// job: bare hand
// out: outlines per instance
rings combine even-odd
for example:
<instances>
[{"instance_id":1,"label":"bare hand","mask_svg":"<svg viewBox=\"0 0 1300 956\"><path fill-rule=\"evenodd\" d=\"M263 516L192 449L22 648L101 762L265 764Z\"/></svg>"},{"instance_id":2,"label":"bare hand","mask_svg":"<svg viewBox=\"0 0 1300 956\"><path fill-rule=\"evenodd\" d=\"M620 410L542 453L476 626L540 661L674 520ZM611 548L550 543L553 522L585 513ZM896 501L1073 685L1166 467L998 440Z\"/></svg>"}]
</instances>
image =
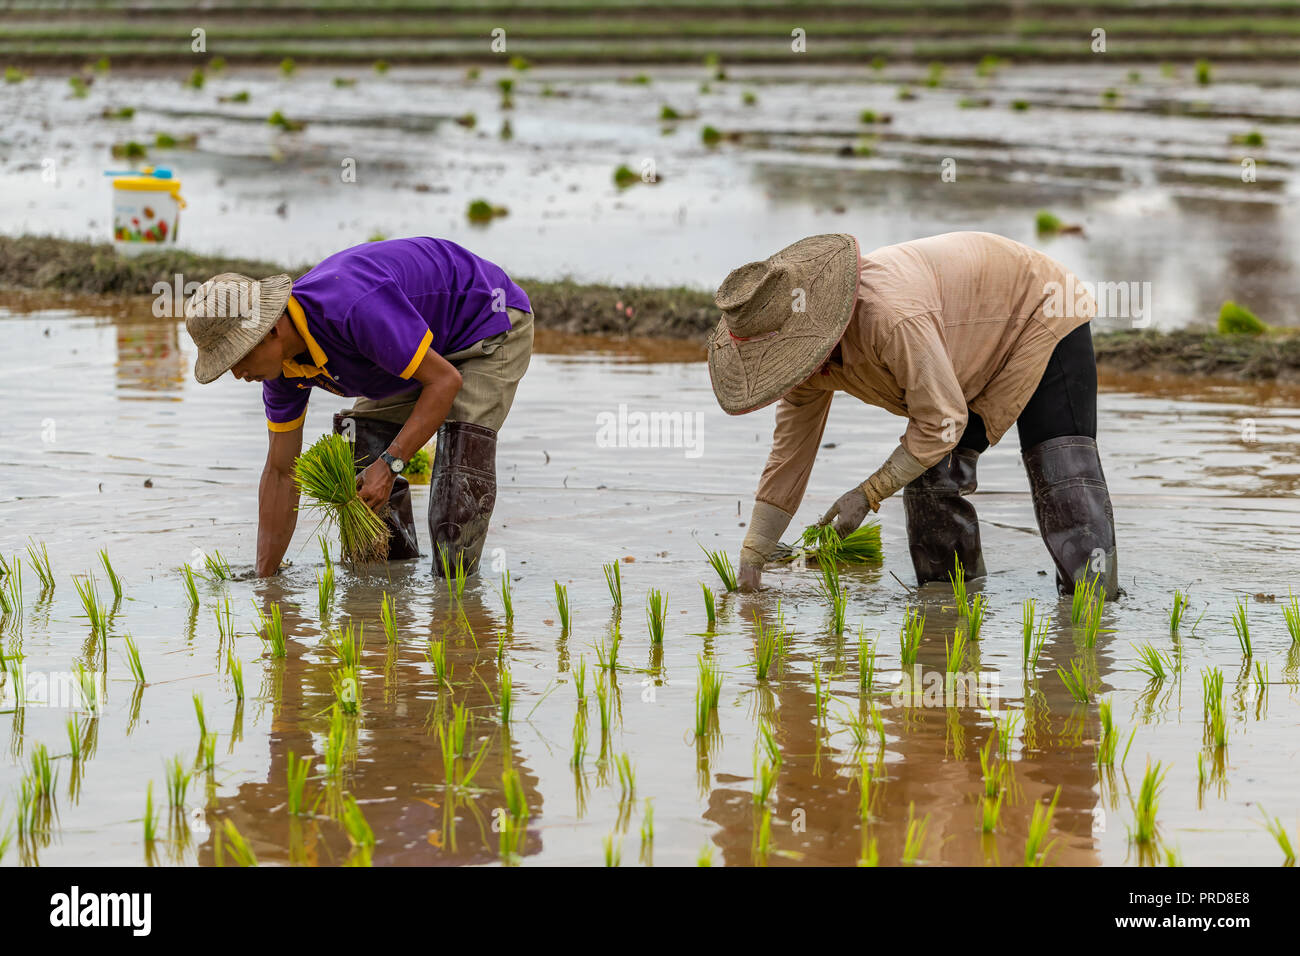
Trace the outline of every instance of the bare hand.
<instances>
[{"instance_id":1,"label":"bare hand","mask_svg":"<svg viewBox=\"0 0 1300 956\"><path fill-rule=\"evenodd\" d=\"M824 526L834 520L834 528L841 537L848 535L859 527L865 518L868 511L878 511L879 501L871 501L861 487L856 487L840 497L817 523Z\"/></svg>"},{"instance_id":2,"label":"bare hand","mask_svg":"<svg viewBox=\"0 0 1300 956\"><path fill-rule=\"evenodd\" d=\"M738 587L741 592L747 593L756 591L760 588L762 570L761 566L742 562L739 569Z\"/></svg>"},{"instance_id":3,"label":"bare hand","mask_svg":"<svg viewBox=\"0 0 1300 956\"><path fill-rule=\"evenodd\" d=\"M379 460L366 467L357 477L357 484L360 497L372 511L379 513L387 503L396 477L386 462Z\"/></svg>"}]
</instances>

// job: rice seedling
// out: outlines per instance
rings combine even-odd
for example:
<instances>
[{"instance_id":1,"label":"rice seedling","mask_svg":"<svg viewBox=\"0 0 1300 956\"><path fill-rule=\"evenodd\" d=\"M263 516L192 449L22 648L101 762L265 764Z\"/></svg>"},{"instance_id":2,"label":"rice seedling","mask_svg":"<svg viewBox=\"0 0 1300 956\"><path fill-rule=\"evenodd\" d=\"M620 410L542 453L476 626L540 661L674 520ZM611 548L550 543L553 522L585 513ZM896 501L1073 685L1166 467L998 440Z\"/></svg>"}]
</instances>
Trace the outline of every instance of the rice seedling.
<instances>
[{"instance_id":1,"label":"rice seedling","mask_svg":"<svg viewBox=\"0 0 1300 956\"><path fill-rule=\"evenodd\" d=\"M69 755L74 765L81 760L83 749L80 723L75 715L70 715L66 722L66 731L69 743Z\"/></svg>"},{"instance_id":2,"label":"rice seedling","mask_svg":"<svg viewBox=\"0 0 1300 956\"><path fill-rule=\"evenodd\" d=\"M959 617L964 618L968 615L970 610L966 578L959 555L954 554L954 571L948 573L953 590L954 600Z\"/></svg>"},{"instance_id":3,"label":"rice seedling","mask_svg":"<svg viewBox=\"0 0 1300 956\"><path fill-rule=\"evenodd\" d=\"M702 590L706 613L707 627L711 630L716 624L716 611L715 596L711 589L701 581Z\"/></svg>"},{"instance_id":4,"label":"rice seedling","mask_svg":"<svg viewBox=\"0 0 1300 956\"><path fill-rule=\"evenodd\" d=\"M945 636L946 666L946 672L950 675L954 675L962 671L965 665L968 651L968 639L966 634L958 627L954 632L951 646Z\"/></svg>"},{"instance_id":5,"label":"rice seedling","mask_svg":"<svg viewBox=\"0 0 1300 956\"><path fill-rule=\"evenodd\" d=\"M567 590L567 586L561 585L557 580L554 584L557 612L561 625L562 634L567 634L570 629L570 608Z\"/></svg>"},{"instance_id":6,"label":"rice seedling","mask_svg":"<svg viewBox=\"0 0 1300 956\"><path fill-rule=\"evenodd\" d=\"M966 618L967 632L970 641L978 641L987 611L988 604L986 596L981 593L974 596L971 600L969 610Z\"/></svg>"},{"instance_id":7,"label":"rice seedling","mask_svg":"<svg viewBox=\"0 0 1300 956\"><path fill-rule=\"evenodd\" d=\"M583 766L587 747L587 730L585 709L579 709L575 716L572 738L572 748L570 766L577 770Z\"/></svg>"},{"instance_id":8,"label":"rice seedling","mask_svg":"<svg viewBox=\"0 0 1300 956\"><path fill-rule=\"evenodd\" d=\"M242 660L235 656L233 648L227 651L227 668L235 693L236 701L241 702L245 699L245 688L244 684Z\"/></svg>"},{"instance_id":9,"label":"rice seedling","mask_svg":"<svg viewBox=\"0 0 1300 956\"><path fill-rule=\"evenodd\" d=\"M57 780L57 774L53 768L48 749L44 743L38 743L32 748L31 763L31 768L28 778L32 784L33 797L38 800L47 801L53 798Z\"/></svg>"},{"instance_id":10,"label":"rice seedling","mask_svg":"<svg viewBox=\"0 0 1300 956\"><path fill-rule=\"evenodd\" d=\"M335 577L333 565L327 565L323 570L317 572L318 602L318 620L325 625L329 620L335 592Z\"/></svg>"},{"instance_id":11,"label":"rice seedling","mask_svg":"<svg viewBox=\"0 0 1300 956\"><path fill-rule=\"evenodd\" d=\"M876 838L867 835L864 830L863 839L863 846L857 864L860 867L875 867L879 866L879 853L878 842Z\"/></svg>"},{"instance_id":12,"label":"rice seedling","mask_svg":"<svg viewBox=\"0 0 1300 956\"><path fill-rule=\"evenodd\" d=\"M283 629L282 612L279 604L273 602L270 607L269 615L263 613L260 607L254 604L255 610L259 618L259 635L267 647L272 658L285 658L287 654L287 644Z\"/></svg>"},{"instance_id":13,"label":"rice seedling","mask_svg":"<svg viewBox=\"0 0 1300 956\"><path fill-rule=\"evenodd\" d=\"M667 600L665 595L657 589L651 588L647 595L646 616L652 644L663 644L664 631L667 608Z\"/></svg>"},{"instance_id":14,"label":"rice seedling","mask_svg":"<svg viewBox=\"0 0 1300 956\"><path fill-rule=\"evenodd\" d=\"M510 575L508 570L503 571L500 591L503 604L503 608L507 627L512 626L514 618L513 604L510 583Z\"/></svg>"},{"instance_id":15,"label":"rice seedling","mask_svg":"<svg viewBox=\"0 0 1300 956\"><path fill-rule=\"evenodd\" d=\"M228 597L214 607L214 612L218 628L219 640L223 642L234 637L235 633L229 599Z\"/></svg>"},{"instance_id":16,"label":"rice seedling","mask_svg":"<svg viewBox=\"0 0 1300 956\"><path fill-rule=\"evenodd\" d=\"M1261 808L1265 818L1265 827L1278 845L1283 854L1283 866L1290 867L1294 866L1296 862L1296 853L1285 827L1279 817L1270 818L1265 811Z\"/></svg>"},{"instance_id":17,"label":"rice seedling","mask_svg":"<svg viewBox=\"0 0 1300 956\"><path fill-rule=\"evenodd\" d=\"M861 694L870 694L873 689L877 653L875 643L864 638L860 627L859 632L858 654L859 676L859 690Z\"/></svg>"},{"instance_id":18,"label":"rice seedling","mask_svg":"<svg viewBox=\"0 0 1300 956\"><path fill-rule=\"evenodd\" d=\"M619 560L614 560L602 566L614 608L621 608L622 602L621 574Z\"/></svg>"},{"instance_id":19,"label":"rice seedling","mask_svg":"<svg viewBox=\"0 0 1300 956\"><path fill-rule=\"evenodd\" d=\"M74 576L73 581L90 624L93 634L100 635L106 634L107 628L107 609L99 599L97 588L93 575L83 578Z\"/></svg>"},{"instance_id":20,"label":"rice seedling","mask_svg":"<svg viewBox=\"0 0 1300 956\"><path fill-rule=\"evenodd\" d=\"M344 796L340 820L354 850L354 856L349 862L353 865L370 866L373 849L376 841L374 833L360 808L355 796L348 794Z\"/></svg>"},{"instance_id":21,"label":"rice seedling","mask_svg":"<svg viewBox=\"0 0 1300 956\"><path fill-rule=\"evenodd\" d=\"M76 661L75 666L78 684L85 708L91 711L98 710L102 703L101 682L98 676L81 661Z\"/></svg>"},{"instance_id":22,"label":"rice seedling","mask_svg":"<svg viewBox=\"0 0 1300 956\"><path fill-rule=\"evenodd\" d=\"M331 718L325 741L323 760L327 776L333 780L341 778L348 741L348 728L342 711L337 703L331 706Z\"/></svg>"},{"instance_id":23,"label":"rice seedling","mask_svg":"<svg viewBox=\"0 0 1300 956\"><path fill-rule=\"evenodd\" d=\"M611 626L608 640L604 640L596 646L596 651L600 668L607 671L616 671L618 663L618 655L621 645L621 628L616 619Z\"/></svg>"},{"instance_id":24,"label":"rice seedling","mask_svg":"<svg viewBox=\"0 0 1300 956\"><path fill-rule=\"evenodd\" d=\"M101 549L98 554L106 574L110 582L114 596L114 607L121 603L123 595L123 587L121 579L112 566L107 549Z\"/></svg>"},{"instance_id":25,"label":"rice seedling","mask_svg":"<svg viewBox=\"0 0 1300 956\"><path fill-rule=\"evenodd\" d=\"M431 640L428 647L427 656L433 668L435 675L444 686L450 687L450 669L447 663L445 642Z\"/></svg>"},{"instance_id":26,"label":"rice seedling","mask_svg":"<svg viewBox=\"0 0 1300 956\"><path fill-rule=\"evenodd\" d=\"M178 756L164 762L168 800L168 806L174 811L183 809L185 805L185 799L191 780L191 775L184 768L182 758Z\"/></svg>"},{"instance_id":27,"label":"rice seedling","mask_svg":"<svg viewBox=\"0 0 1300 956\"><path fill-rule=\"evenodd\" d=\"M4 602L7 607L7 611L17 615L21 614L23 605L22 584L22 565L20 559L15 554L12 564L7 565L5 577L5 598Z\"/></svg>"},{"instance_id":28,"label":"rice seedling","mask_svg":"<svg viewBox=\"0 0 1300 956\"><path fill-rule=\"evenodd\" d=\"M992 797L986 795L981 797L981 832L987 834L996 832L1000 817L1000 813L1005 795L1001 790L996 796Z\"/></svg>"},{"instance_id":29,"label":"rice seedling","mask_svg":"<svg viewBox=\"0 0 1300 956\"><path fill-rule=\"evenodd\" d=\"M860 772L858 777L859 787L859 793L858 810L860 819L864 824L873 819L875 809L879 798L880 790L876 783L877 769L863 756L859 761Z\"/></svg>"},{"instance_id":30,"label":"rice seedling","mask_svg":"<svg viewBox=\"0 0 1300 956\"><path fill-rule=\"evenodd\" d=\"M1266 662L1255 661L1254 682L1257 700L1264 701L1267 695L1269 682L1268 677L1268 666Z\"/></svg>"},{"instance_id":31,"label":"rice seedling","mask_svg":"<svg viewBox=\"0 0 1300 956\"><path fill-rule=\"evenodd\" d=\"M1085 666L1081 658L1074 658L1069 662L1071 671L1067 672L1061 668L1057 668L1058 675L1073 699L1082 703L1088 703L1090 699L1090 683Z\"/></svg>"},{"instance_id":32,"label":"rice seedling","mask_svg":"<svg viewBox=\"0 0 1300 956\"><path fill-rule=\"evenodd\" d=\"M257 860L250 846L231 820L227 819L221 822L221 826L217 828L214 849L216 866L225 866L225 854L229 853L233 865L241 867L257 866Z\"/></svg>"},{"instance_id":33,"label":"rice seedling","mask_svg":"<svg viewBox=\"0 0 1300 956\"><path fill-rule=\"evenodd\" d=\"M823 566L823 580L821 584L821 592L831 605L831 619L830 632L837 637L844 632L848 598L848 589L840 586L838 572L833 564L828 563Z\"/></svg>"},{"instance_id":34,"label":"rice seedling","mask_svg":"<svg viewBox=\"0 0 1300 956\"><path fill-rule=\"evenodd\" d=\"M1233 614L1232 623L1244 657L1250 658L1253 653L1248 621L1246 603L1239 601Z\"/></svg>"},{"instance_id":35,"label":"rice seedling","mask_svg":"<svg viewBox=\"0 0 1300 956\"><path fill-rule=\"evenodd\" d=\"M1151 680L1162 681L1175 672L1176 666L1172 658L1167 654L1157 649L1147 641L1137 646L1138 660L1133 670L1147 675Z\"/></svg>"},{"instance_id":36,"label":"rice seedling","mask_svg":"<svg viewBox=\"0 0 1300 956\"><path fill-rule=\"evenodd\" d=\"M510 864L518 859L526 829L525 825L529 812L520 776L513 768L506 768L502 774L503 795L505 802L504 812L499 815L500 827L499 853L502 860Z\"/></svg>"},{"instance_id":37,"label":"rice seedling","mask_svg":"<svg viewBox=\"0 0 1300 956\"><path fill-rule=\"evenodd\" d=\"M755 860L759 865L766 865L766 861L772 850L771 817L771 812L770 808L764 808L759 825L755 831L753 849Z\"/></svg>"},{"instance_id":38,"label":"rice seedling","mask_svg":"<svg viewBox=\"0 0 1300 956\"><path fill-rule=\"evenodd\" d=\"M200 603L193 571L189 565L182 565L182 571L187 594L191 611L197 611Z\"/></svg>"},{"instance_id":39,"label":"rice seedling","mask_svg":"<svg viewBox=\"0 0 1300 956\"><path fill-rule=\"evenodd\" d=\"M305 799L305 785L311 769L312 760L309 756L297 757L292 750L288 755L286 774L287 789L286 793L288 813L293 817L305 815L309 812Z\"/></svg>"},{"instance_id":40,"label":"rice seedling","mask_svg":"<svg viewBox=\"0 0 1300 956\"><path fill-rule=\"evenodd\" d=\"M620 785L621 799L630 800L635 797L636 789L636 774L629 755L625 753L616 758L614 762Z\"/></svg>"},{"instance_id":41,"label":"rice seedling","mask_svg":"<svg viewBox=\"0 0 1300 956\"><path fill-rule=\"evenodd\" d=\"M1099 579L1099 575L1089 579L1077 580L1074 585L1071 609L1071 622L1076 625L1083 623L1087 614L1095 600Z\"/></svg>"},{"instance_id":42,"label":"rice seedling","mask_svg":"<svg viewBox=\"0 0 1300 956\"><path fill-rule=\"evenodd\" d=\"M756 610L754 614L755 632L755 651L756 675L758 680L767 680L772 663L777 653L780 637L776 624L769 627L764 625Z\"/></svg>"},{"instance_id":43,"label":"rice seedling","mask_svg":"<svg viewBox=\"0 0 1300 956\"><path fill-rule=\"evenodd\" d=\"M45 543L39 543L39 552L37 548L37 542L29 538L29 543L26 549L33 569L41 581L41 588L42 592L54 590L55 580Z\"/></svg>"},{"instance_id":44,"label":"rice seedling","mask_svg":"<svg viewBox=\"0 0 1300 956\"><path fill-rule=\"evenodd\" d=\"M1032 599L1024 602L1022 606L1022 665L1027 672L1036 669L1038 659L1046 640L1047 619L1045 615L1035 631L1036 602Z\"/></svg>"},{"instance_id":45,"label":"rice seedling","mask_svg":"<svg viewBox=\"0 0 1300 956\"><path fill-rule=\"evenodd\" d=\"M217 733L210 733L204 735L200 742L198 765L206 773L211 774L215 768L215 749L217 738Z\"/></svg>"},{"instance_id":46,"label":"rice seedling","mask_svg":"<svg viewBox=\"0 0 1300 956\"><path fill-rule=\"evenodd\" d=\"M513 685L511 672L508 667L499 668L499 690L498 701L500 717L502 725L508 727L511 721L513 705Z\"/></svg>"},{"instance_id":47,"label":"rice seedling","mask_svg":"<svg viewBox=\"0 0 1300 956\"><path fill-rule=\"evenodd\" d=\"M1129 837L1132 842L1140 844L1149 844L1157 839L1157 829L1156 816L1162 784L1167 771L1161 772L1162 765L1159 761L1153 766L1148 759L1137 801L1134 806L1135 824L1129 828Z\"/></svg>"},{"instance_id":48,"label":"rice seedling","mask_svg":"<svg viewBox=\"0 0 1300 956\"><path fill-rule=\"evenodd\" d=\"M397 644L397 628L393 598L385 590L382 595L380 614L382 624L388 644Z\"/></svg>"},{"instance_id":49,"label":"rice seedling","mask_svg":"<svg viewBox=\"0 0 1300 956\"><path fill-rule=\"evenodd\" d=\"M1111 698L1106 698L1099 701L1100 738L1098 743L1097 762L1099 767L1113 767L1118 740L1118 731L1113 716L1113 704Z\"/></svg>"},{"instance_id":50,"label":"rice seedling","mask_svg":"<svg viewBox=\"0 0 1300 956\"><path fill-rule=\"evenodd\" d=\"M908 607L905 613L905 618L900 630L900 656L902 665L906 669L912 668L916 661L925 625L925 616L918 608Z\"/></svg>"},{"instance_id":51,"label":"rice seedling","mask_svg":"<svg viewBox=\"0 0 1300 956\"><path fill-rule=\"evenodd\" d=\"M697 856L697 867L712 867L713 863L713 849L712 845L705 845L699 852Z\"/></svg>"},{"instance_id":52,"label":"rice seedling","mask_svg":"<svg viewBox=\"0 0 1300 956\"><path fill-rule=\"evenodd\" d=\"M835 564L849 564L856 565L880 563L883 557L880 539L880 525L873 521L864 524L842 538L832 525L812 525L805 529L800 538L800 550L807 558L815 560L820 564L825 560Z\"/></svg>"},{"instance_id":53,"label":"rice seedling","mask_svg":"<svg viewBox=\"0 0 1300 956\"><path fill-rule=\"evenodd\" d=\"M322 437L295 461L294 478L301 492L309 501L308 507L321 513L323 520L338 527L343 558L362 564L378 561L386 556L388 548L388 530L381 518L364 503L357 490L352 446L341 434L330 434Z\"/></svg>"},{"instance_id":54,"label":"rice seedling","mask_svg":"<svg viewBox=\"0 0 1300 956\"><path fill-rule=\"evenodd\" d=\"M621 865L621 854L622 848L621 841L615 844L614 834L605 835L603 842L604 852L604 865L607 867L617 867Z\"/></svg>"},{"instance_id":55,"label":"rice seedling","mask_svg":"<svg viewBox=\"0 0 1300 956\"><path fill-rule=\"evenodd\" d=\"M224 581L233 580L233 572L228 562L218 549L211 555L204 554L205 576L211 580Z\"/></svg>"},{"instance_id":56,"label":"rice seedling","mask_svg":"<svg viewBox=\"0 0 1300 956\"><path fill-rule=\"evenodd\" d=\"M717 711L720 695L722 678L717 664L700 656L698 660L698 680L695 698L695 738L703 738L716 728L718 716Z\"/></svg>"},{"instance_id":57,"label":"rice seedling","mask_svg":"<svg viewBox=\"0 0 1300 956\"><path fill-rule=\"evenodd\" d=\"M733 592L738 590L738 583L735 570L727 554L723 551L710 551L700 545L712 567L718 575L726 591Z\"/></svg>"},{"instance_id":58,"label":"rice seedling","mask_svg":"<svg viewBox=\"0 0 1300 956\"><path fill-rule=\"evenodd\" d=\"M153 782L151 781L147 784L145 813L143 819L143 835L146 846L153 844L157 837L158 815L155 811L153 801Z\"/></svg>"},{"instance_id":59,"label":"rice seedling","mask_svg":"<svg viewBox=\"0 0 1300 956\"><path fill-rule=\"evenodd\" d=\"M639 857L647 865L651 865L653 858L654 825L653 818L653 805L651 800L647 797L639 834L641 839Z\"/></svg>"},{"instance_id":60,"label":"rice seedling","mask_svg":"<svg viewBox=\"0 0 1300 956\"><path fill-rule=\"evenodd\" d=\"M449 554L444 547L439 546L438 550L442 571L442 576L456 601L460 602L464 594L467 578L464 563L464 551L457 551L454 565L451 564Z\"/></svg>"},{"instance_id":61,"label":"rice seedling","mask_svg":"<svg viewBox=\"0 0 1300 956\"><path fill-rule=\"evenodd\" d=\"M1294 645L1300 645L1300 598L1289 592L1289 601L1283 605L1283 614L1286 627Z\"/></svg>"},{"instance_id":62,"label":"rice seedling","mask_svg":"<svg viewBox=\"0 0 1300 956\"><path fill-rule=\"evenodd\" d=\"M1029 823L1025 846L1024 863L1028 867L1042 867L1058 841L1054 840L1045 844L1061 789L1058 785L1050 803L1035 802Z\"/></svg>"},{"instance_id":63,"label":"rice seedling","mask_svg":"<svg viewBox=\"0 0 1300 956\"><path fill-rule=\"evenodd\" d=\"M826 712L826 703L828 695L823 686L820 658L814 660L813 667L814 692L817 720L820 725L825 720Z\"/></svg>"},{"instance_id":64,"label":"rice seedling","mask_svg":"<svg viewBox=\"0 0 1300 956\"><path fill-rule=\"evenodd\" d=\"M194 708L199 726L200 738L201 740L207 736L207 731L204 706L202 696L197 692L193 692L192 697Z\"/></svg>"},{"instance_id":65,"label":"rice seedling","mask_svg":"<svg viewBox=\"0 0 1300 956\"><path fill-rule=\"evenodd\" d=\"M1179 589L1175 589L1172 607L1169 612L1170 635L1177 635L1189 605L1187 595Z\"/></svg>"},{"instance_id":66,"label":"rice seedling","mask_svg":"<svg viewBox=\"0 0 1300 956\"><path fill-rule=\"evenodd\" d=\"M126 634L124 638L127 654L128 668L136 683L142 685L146 683L144 672L138 648L130 634Z\"/></svg>"},{"instance_id":67,"label":"rice seedling","mask_svg":"<svg viewBox=\"0 0 1300 956\"><path fill-rule=\"evenodd\" d=\"M578 705L585 707L586 697L585 687L586 671L585 655L580 655L578 665L574 670L574 683Z\"/></svg>"},{"instance_id":68,"label":"rice seedling","mask_svg":"<svg viewBox=\"0 0 1300 956\"><path fill-rule=\"evenodd\" d=\"M914 818L914 803L909 805L908 823L905 832L904 846L901 861L904 865L914 865L920 861L920 855L926 840L930 818L929 814L919 821Z\"/></svg>"}]
</instances>

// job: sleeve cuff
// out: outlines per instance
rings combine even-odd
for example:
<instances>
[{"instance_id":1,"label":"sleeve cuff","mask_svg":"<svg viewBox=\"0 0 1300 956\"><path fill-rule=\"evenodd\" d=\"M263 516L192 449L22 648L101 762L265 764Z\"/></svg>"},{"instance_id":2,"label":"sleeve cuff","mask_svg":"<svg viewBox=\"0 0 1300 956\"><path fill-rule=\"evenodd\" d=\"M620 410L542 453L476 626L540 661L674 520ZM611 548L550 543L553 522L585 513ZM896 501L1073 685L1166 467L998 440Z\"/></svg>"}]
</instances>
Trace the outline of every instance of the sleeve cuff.
<instances>
[{"instance_id":1,"label":"sleeve cuff","mask_svg":"<svg viewBox=\"0 0 1300 956\"><path fill-rule=\"evenodd\" d=\"M432 342L432 333L429 329L425 334L413 357L399 377L403 379L408 379L412 376L423 360Z\"/></svg>"},{"instance_id":2,"label":"sleeve cuff","mask_svg":"<svg viewBox=\"0 0 1300 956\"><path fill-rule=\"evenodd\" d=\"M288 422L275 422L268 419L267 426L269 431L277 433L290 432L298 429L302 427L305 420L305 411L295 419Z\"/></svg>"}]
</instances>

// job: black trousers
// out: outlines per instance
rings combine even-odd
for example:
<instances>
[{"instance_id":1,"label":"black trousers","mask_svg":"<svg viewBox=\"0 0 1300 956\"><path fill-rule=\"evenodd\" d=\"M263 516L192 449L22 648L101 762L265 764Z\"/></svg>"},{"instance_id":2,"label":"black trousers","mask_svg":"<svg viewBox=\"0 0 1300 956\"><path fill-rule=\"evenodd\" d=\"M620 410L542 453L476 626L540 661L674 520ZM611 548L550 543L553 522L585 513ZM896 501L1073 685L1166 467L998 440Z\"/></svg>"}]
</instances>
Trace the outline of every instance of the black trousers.
<instances>
[{"instance_id":1,"label":"black trousers","mask_svg":"<svg viewBox=\"0 0 1300 956\"><path fill-rule=\"evenodd\" d=\"M1026 451L1050 439L1068 436L1084 436L1095 439L1097 431L1097 377L1090 323L1085 323L1061 339L1051 356L1039 384L1016 421L1021 450ZM975 412L968 412L968 422L957 446L983 452L990 446L984 422Z\"/></svg>"}]
</instances>

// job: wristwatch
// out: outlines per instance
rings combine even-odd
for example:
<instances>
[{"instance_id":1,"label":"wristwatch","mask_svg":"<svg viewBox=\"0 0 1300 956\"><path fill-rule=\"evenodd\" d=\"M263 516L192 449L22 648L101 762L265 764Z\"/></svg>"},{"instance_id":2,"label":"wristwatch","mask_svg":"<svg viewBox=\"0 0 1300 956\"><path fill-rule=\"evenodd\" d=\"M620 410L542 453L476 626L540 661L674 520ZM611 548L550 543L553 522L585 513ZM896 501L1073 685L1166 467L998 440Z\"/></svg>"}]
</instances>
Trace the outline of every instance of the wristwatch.
<instances>
[{"instance_id":1,"label":"wristwatch","mask_svg":"<svg viewBox=\"0 0 1300 956\"><path fill-rule=\"evenodd\" d=\"M393 474L400 475L407 463L385 451L380 456L381 460L387 463Z\"/></svg>"}]
</instances>

